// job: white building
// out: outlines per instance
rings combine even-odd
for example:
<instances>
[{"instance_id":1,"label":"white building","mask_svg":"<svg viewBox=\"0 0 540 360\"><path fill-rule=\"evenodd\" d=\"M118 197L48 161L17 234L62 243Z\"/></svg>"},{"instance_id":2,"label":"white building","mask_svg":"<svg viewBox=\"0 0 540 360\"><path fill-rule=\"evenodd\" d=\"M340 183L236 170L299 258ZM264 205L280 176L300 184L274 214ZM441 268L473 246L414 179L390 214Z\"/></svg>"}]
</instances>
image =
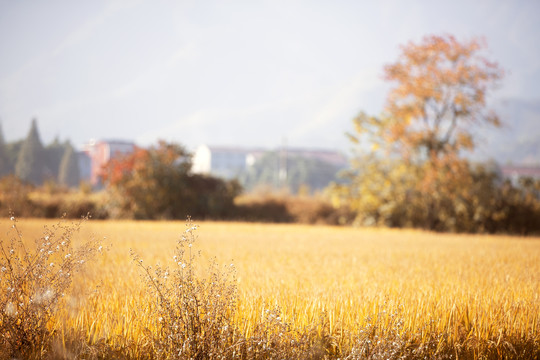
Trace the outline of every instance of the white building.
<instances>
[{"instance_id":1,"label":"white building","mask_svg":"<svg viewBox=\"0 0 540 360\"><path fill-rule=\"evenodd\" d=\"M520 179L525 178L540 179L540 167L531 165L503 165L500 169L503 177L510 180L514 185L518 184Z\"/></svg>"},{"instance_id":2,"label":"white building","mask_svg":"<svg viewBox=\"0 0 540 360\"><path fill-rule=\"evenodd\" d=\"M283 148L276 150L271 150L256 148L248 148L200 145L196 150L194 154L192 171L196 173L209 174L229 179L235 178L251 166L252 166L264 155L273 152L278 152L280 160L279 164L279 177L287 178L287 158L296 158L315 159L332 165L338 168L344 168L347 164L347 158L337 151L316 149L287 148Z\"/></svg>"},{"instance_id":3,"label":"white building","mask_svg":"<svg viewBox=\"0 0 540 360\"><path fill-rule=\"evenodd\" d=\"M196 150L193 157L193 172L203 174L210 174L229 179L235 178L246 169L255 163L256 159L266 152L260 149L252 148L225 147L201 145Z\"/></svg>"}]
</instances>

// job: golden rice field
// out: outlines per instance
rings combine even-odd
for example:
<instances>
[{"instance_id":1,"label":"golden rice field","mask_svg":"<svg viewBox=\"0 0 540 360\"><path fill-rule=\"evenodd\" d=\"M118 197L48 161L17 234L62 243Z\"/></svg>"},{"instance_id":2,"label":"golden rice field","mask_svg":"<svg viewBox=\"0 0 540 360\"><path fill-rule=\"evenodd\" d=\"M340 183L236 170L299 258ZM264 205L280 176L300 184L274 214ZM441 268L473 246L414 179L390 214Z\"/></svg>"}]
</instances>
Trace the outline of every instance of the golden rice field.
<instances>
[{"instance_id":1,"label":"golden rice field","mask_svg":"<svg viewBox=\"0 0 540 360\"><path fill-rule=\"evenodd\" d=\"M269 310L290 328L326 339L320 357L354 358L354 349L368 344L366 331L372 341L396 341L396 336L406 340L411 347L431 342L432 354L461 357L538 357L540 342L540 238L527 237L441 234L410 230L360 229L347 227L211 222L196 223L200 226L194 247L201 250L203 262L214 256L219 264L235 266L238 293L235 323L239 333L247 338L253 335L258 323L264 322ZM100 240L110 248L85 268L75 281L73 293L51 325L64 339L77 332L83 334L88 344L106 343L109 347L122 349L131 357L146 358L147 333L160 325L149 310L155 300L147 291L139 269L130 256L130 249L139 254L146 264L171 264L176 242L186 228L185 222L89 221L83 224L75 238L82 240L92 238ZM17 226L29 243L42 235L44 225L55 221L20 219ZM12 222L0 218L1 235L4 240Z\"/></svg>"}]
</instances>

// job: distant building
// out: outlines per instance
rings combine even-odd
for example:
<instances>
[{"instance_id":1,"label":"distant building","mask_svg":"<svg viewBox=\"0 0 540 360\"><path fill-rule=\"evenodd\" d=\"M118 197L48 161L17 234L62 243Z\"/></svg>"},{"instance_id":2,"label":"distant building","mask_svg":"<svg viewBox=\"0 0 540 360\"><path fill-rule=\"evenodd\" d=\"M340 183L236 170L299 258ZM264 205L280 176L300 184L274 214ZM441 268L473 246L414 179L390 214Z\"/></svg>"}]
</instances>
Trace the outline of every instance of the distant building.
<instances>
[{"instance_id":1,"label":"distant building","mask_svg":"<svg viewBox=\"0 0 540 360\"><path fill-rule=\"evenodd\" d=\"M132 153L135 150L136 146L133 142L116 140L106 140L96 141L92 140L87 144L85 145L83 151L90 160L80 160L80 165L86 163L89 167L81 172L89 177L86 177L93 186L99 186L101 183L101 177L103 173L103 167L112 159L116 157Z\"/></svg>"},{"instance_id":2,"label":"distant building","mask_svg":"<svg viewBox=\"0 0 540 360\"><path fill-rule=\"evenodd\" d=\"M287 156L296 157L294 156L309 159L318 160L336 166L334 167L342 168L348 166L348 160L346 156L339 152L334 150L318 149L292 148L287 150L286 148Z\"/></svg>"},{"instance_id":3,"label":"distant building","mask_svg":"<svg viewBox=\"0 0 540 360\"><path fill-rule=\"evenodd\" d=\"M201 145L196 150L193 157L193 172L203 174L209 174L228 179L232 179L236 177L250 166L254 164L256 160L266 152L265 150L254 148L226 147L220 146L213 146Z\"/></svg>"},{"instance_id":4,"label":"distant building","mask_svg":"<svg viewBox=\"0 0 540 360\"><path fill-rule=\"evenodd\" d=\"M88 181L89 183L91 176L91 159L88 153L84 151L79 151L77 152L77 156L79 167L79 171L80 179L84 181Z\"/></svg>"},{"instance_id":5,"label":"distant building","mask_svg":"<svg viewBox=\"0 0 540 360\"><path fill-rule=\"evenodd\" d=\"M522 178L529 177L535 179L540 179L540 166L518 165L504 165L499 168L503 177L511 180L515 184Z\"/></svg>"},{"instance_id":6,"label":"distant building","mask_svg":"<svg viewBox=\"0 0 540 360\"><path fill-rule=\"evenodd\" d=\"M336 151L322 149L288 148L283 147L276 150L267 150L259 148L221 147L202 145L196 149L193 159L193 171L197 173L208 174L228 179L238 178L245 187L250 188L259 183L272 184L277 187L288 186L293 190L298 188L300 182L310 186L314 189L326 186L331 179L335 178L337 172L347 166L348 160L344 155ZM300 170L297 166L302 166L302 161L304 167Z\"/></svg>"}]
</instances>

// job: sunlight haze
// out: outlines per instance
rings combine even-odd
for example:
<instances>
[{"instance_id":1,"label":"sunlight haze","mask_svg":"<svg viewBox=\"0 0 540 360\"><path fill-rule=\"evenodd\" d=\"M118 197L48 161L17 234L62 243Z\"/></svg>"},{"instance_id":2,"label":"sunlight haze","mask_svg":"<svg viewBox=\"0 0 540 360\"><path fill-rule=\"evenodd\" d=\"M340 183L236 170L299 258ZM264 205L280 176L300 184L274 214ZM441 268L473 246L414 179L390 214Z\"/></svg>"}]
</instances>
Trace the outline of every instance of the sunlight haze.
<instances>
[{"instance_id":1,"label":"sunlight haze","mask_svg":"<svg viewBox=\"0 0 540 360\"><path fill-rule=\"evenodd\" d=\"M32 118L37 118L43 143L47 143L58 137L79 147L92 138L132 140L141 145L150 145L161 139L178 142L191 148L203 143L212 144L278 147L284 139L292 146L349 149L344 133L352 128L352 119L361 109L375 115L381 112L388 87L381 78L383 66L397 58L400 45L419 40L425 35L450 33L461 39L485 37L488 47L488 56L506 70L506 76L491 101L505 99L538 100L540 79L540 24L537 20L540 3L535 1L379 1L148 1L0 1L0 123L7 141L25 138Z\"/></svg>"}]
</instances>

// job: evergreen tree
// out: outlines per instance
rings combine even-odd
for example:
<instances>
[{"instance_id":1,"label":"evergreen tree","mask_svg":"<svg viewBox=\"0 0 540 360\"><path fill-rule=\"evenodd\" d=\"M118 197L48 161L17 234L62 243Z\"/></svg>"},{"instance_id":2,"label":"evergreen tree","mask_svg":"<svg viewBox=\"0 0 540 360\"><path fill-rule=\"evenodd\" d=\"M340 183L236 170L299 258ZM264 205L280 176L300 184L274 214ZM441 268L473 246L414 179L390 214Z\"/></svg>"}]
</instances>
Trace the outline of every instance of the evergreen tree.
<instances>
[{"instance_id":1,"label":"evergreen tree","mask_svg":"<svg viewBox=\"0 0 540 360\"><path fill-rule=\"evenodd\" d=\"M34 184L39 185L43 183L44 177L46 172L46 168L44 160L44 149L38 132L36 119L33 119L31 127L27 137L23 143L18 156L15 168L15 175L24 181L30 182Z\"/></svg>"},{"instance_id":2,"label":"evergreen tree","mask_svg":"<svg viewBox=\"0 0 540 360\"><path fill-rule=\"evenodd\" d=\"M69 141L66 141L63 143L56 137L53 142L46 146L44 150L44 160L45 164L50 171L50 177L58 178L60 170L61 162L69 145L70 147Z\"/></svg>"},{"instance_id":3,"label":"evergreen tree","mask_svg":"<svg viewBox=\"0 0 540 360\"><path fill-rule=\"evenodd\" d=\"M17 162L18 156L19 153L25 140L24 139L20 139L12 142L6 143L5 147L6 151L8 168L8 174L14 174L15 172L15 166Z\"/></svg>"},{"instance_id":4,"label":"evergreen tree","mask_svg":"<svg viewBox=\"0 0 540 360\"><path fill-rule=\"evenodd\" d=\"M10 173L10 164L4 137L3 134L2 128L0 122L0 177L4 176Z\"/></svg>"},{"instance_id":5,"label":"evergreen tree","mask_svg":"<svg viewBox=\"0 0 540 360\"><path fill-rule=\"evenodd\" d=\"M79 185L80 180L80 176L78 160L77 154L72 145L68 142L65 148L64 154L61 160L59 171L58 180L60 184L69 187L75 187Z\"/></svg>"}]
</instances>

